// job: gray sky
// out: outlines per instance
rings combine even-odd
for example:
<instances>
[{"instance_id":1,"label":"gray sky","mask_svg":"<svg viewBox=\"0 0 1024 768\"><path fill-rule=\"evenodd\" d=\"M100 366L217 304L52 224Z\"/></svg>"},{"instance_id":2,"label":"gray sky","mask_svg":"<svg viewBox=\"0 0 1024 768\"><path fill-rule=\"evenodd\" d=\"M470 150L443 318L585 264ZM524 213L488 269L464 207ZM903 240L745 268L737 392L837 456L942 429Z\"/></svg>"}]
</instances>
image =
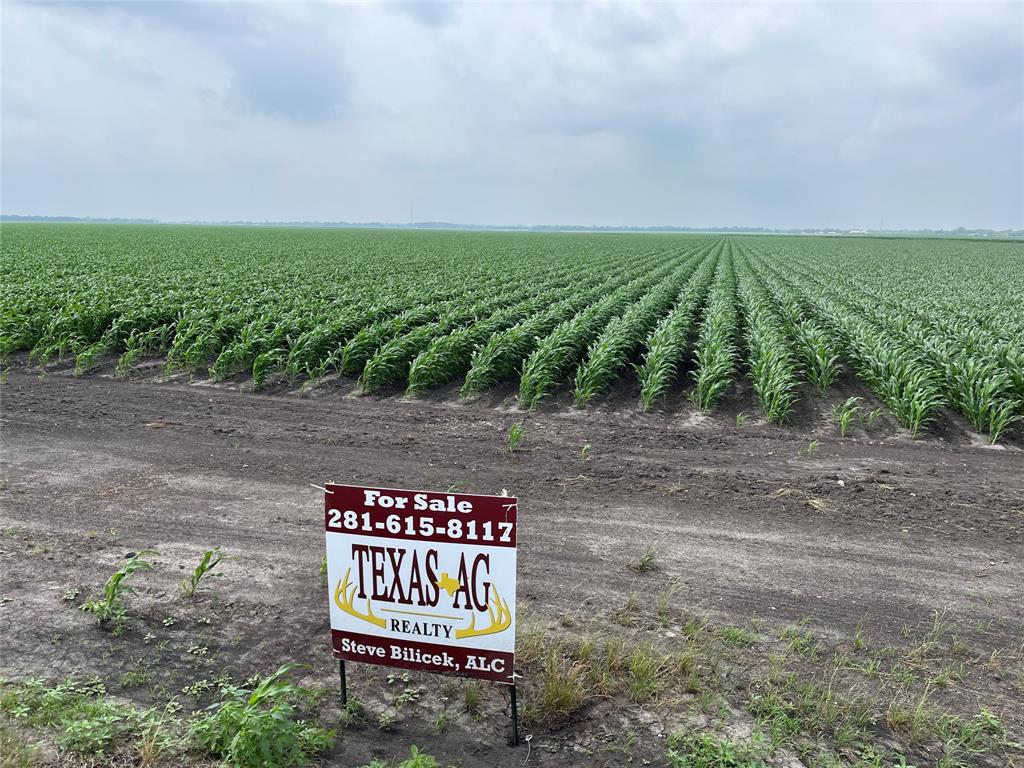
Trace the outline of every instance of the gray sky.
<instances>
[{"instance_id":1,"label":"gray sky","mask_svg":"<svg viewBox=\"0 0 1024 768\"><path fill-rule=\"evenodd\" d=\"M5 213L202 219L407 221L414 200L416 219L469 223L891 227L1024 227L1024 4L887 4L382 4L204 3L3 3L2 208Z\"/></svg>"}]
</instances>

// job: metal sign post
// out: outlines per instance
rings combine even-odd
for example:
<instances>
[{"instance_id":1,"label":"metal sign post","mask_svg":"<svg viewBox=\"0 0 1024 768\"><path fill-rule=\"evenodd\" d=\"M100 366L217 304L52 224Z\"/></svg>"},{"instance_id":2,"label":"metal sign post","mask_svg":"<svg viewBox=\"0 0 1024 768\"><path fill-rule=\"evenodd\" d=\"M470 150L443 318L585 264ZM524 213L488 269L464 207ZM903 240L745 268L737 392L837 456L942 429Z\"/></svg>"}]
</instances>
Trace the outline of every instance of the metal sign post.
<instances>
[{"instance_id":1,"label":"metal sign post","mask_svg":"<svg viewBox=\"0 0 1024 768\"><path fill-rule=\"evenodd\" d=\"M511 746L516 747L519 743L519 723L517 705L517 685L513 683L510 690L511 702L511 713L512 727Z\"/></svg>"}]
</instances>

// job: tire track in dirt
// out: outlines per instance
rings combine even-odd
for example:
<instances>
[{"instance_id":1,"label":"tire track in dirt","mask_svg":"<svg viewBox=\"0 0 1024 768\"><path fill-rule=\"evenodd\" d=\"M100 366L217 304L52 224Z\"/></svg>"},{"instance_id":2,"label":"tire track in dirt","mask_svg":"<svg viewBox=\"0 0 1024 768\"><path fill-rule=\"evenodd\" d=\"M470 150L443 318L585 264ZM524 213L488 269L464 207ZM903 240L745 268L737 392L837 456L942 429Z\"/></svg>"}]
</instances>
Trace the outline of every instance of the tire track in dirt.
<instances>
[{"instance_id":1,"label":"tire track in dirt","mask_svg":"<svg viewBox=\"0 0 1024 768\"><path fill-rule=\"evenodd\" d=\"M528 414L526 447L512 458L502 450L504 428L515 418L480 407L455 408L366 398L334 400L257 396L210 387L54 376L43 381L15 372L4 394L5 454L11 491L31 486L4 515L15 524L44 528L52 511L71 518L80 533L114 525L147 541L229 544L270 561L319 557L318 494L305 483L331 478L440 488L459 481L485 493L511 487L523 503L522 585L540 600L560 604L563 587L586 582L609 606L625 602L638 583L623 566L653 542L666 574L682 575L695 603L741 618L773 607L788 619L823 611L849 628L862 621L917 621L942 602L977 616L1021 615L1013 578L1019 575L1022 515L1013 506L1020 497L1020 458L1015 451L957 450L925 441L834 441L813 461L798 459L800 440L774 427L740 433L650 424L593 413ZM992 608L976 605L979 577ZM579 445L592 444L590 460L580 459ZM792 489L792 497L771 498L778 489Z\"/></svg>"}]
</instances>

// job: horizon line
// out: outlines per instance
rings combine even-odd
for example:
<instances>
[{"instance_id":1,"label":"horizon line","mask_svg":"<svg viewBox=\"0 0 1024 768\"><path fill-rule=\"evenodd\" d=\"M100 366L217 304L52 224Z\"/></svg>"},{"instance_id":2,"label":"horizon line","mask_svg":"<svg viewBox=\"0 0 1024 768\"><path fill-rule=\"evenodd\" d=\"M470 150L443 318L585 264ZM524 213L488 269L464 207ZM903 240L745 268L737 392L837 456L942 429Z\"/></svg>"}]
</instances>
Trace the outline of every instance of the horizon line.
<instances>
[{"instance_id":1,"label":"horizon line","mask_svg":"<svg viewBox=\"0 0 1024 768\"><path fill-rule=\"evenodd\" d=\"M331 228L408 229L440 229L496 231L632 232L684 232L707 233L724 232L751 233L894 234L904 233L993 234L1024 237L1024 229L1007 228L999 229L981 227L929 228L887 228L810 226L796 227L776 227L737 225L699 226L667 224L651 225L543 224L470 224L434 220L410 222L324 220L183 219L168 219L133 217L107 217L60 215L13 214L2 213L0 223L106 223L152 225L239 226Z\"/></svg>"}]
</instances>

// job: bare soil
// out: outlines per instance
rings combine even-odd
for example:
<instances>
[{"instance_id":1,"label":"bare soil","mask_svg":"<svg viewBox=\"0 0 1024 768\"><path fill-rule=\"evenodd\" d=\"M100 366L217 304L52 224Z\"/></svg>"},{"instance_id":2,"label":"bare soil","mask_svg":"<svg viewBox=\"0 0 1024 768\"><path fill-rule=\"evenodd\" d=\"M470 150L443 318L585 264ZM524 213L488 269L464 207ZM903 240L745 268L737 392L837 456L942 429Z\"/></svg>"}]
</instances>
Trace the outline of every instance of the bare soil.
<instances>
[{"instance_id":1,"label":"bare soil","mask_svg":"<svg viewBox=\"0 0 1024 768\"><path fill-rule=\"evenodd\" d=\"M0 677L102 675L115 692L124 672L146 667L153 681L143 689L126 686L123 695L147 703L173 696L196 680L227 672L241 680L291 661L312 665L303 682L333 689L337 667L330 657L327 609L319 569L323 546L321 493L309 485L332 481L488 493L507 489L520 498L519 598L525 622L570 635L603 630L629 601L647 611L674 580L673 608L726 625L756 625L765 637L805 619L819 636L841 645L860 632L879 645L907 646L940 615L949 617L980 653L1019 647L1024 633L1024 457L1019 427L1004 447L989 448L953 414L916 441L884 414L871 430L840 439L829 419L830 405L852 394L872 397L849 379L824 399L805 392L790 427L761 424L752 392L741 384L713 416L698 415L679 394L651 413L639 413L628 383L587 411L573 410L564 391L535 413L517 411L509 389L461 402L454 387L425 399L357 396L351 381L334 381L305 393L280 381L263 394L187 376L115 380L110 366L78 378L62 367L45 374L20 362L3 385L3 468L0 552ZM685 720L694 703L678 699L648 708L598 696L558 727L527 727L530 745L508 748L505 690L488 686L482 720L460 713L452 683L428 675L388 681L389 669L351 668L350 689L373 713L387 706L397 689L423 687L418 701L406 703L386 733L373 722L342 730L329 765L358 765L376 756L395 757L414 743L443 760L477 767L528 765L665 764L664 735ZM127 555L149 545L159 550L158 568L137 578L131 630L116 639L73 607L98 588ZM991 707L1019 743L1024 732L1021 680L1005 670L964 679L958 701ZM233 556L204 598L189 602L177 586L203 550L220 544ZM670 651L676 635L669 627L628 629L634 639L647 633ZM653 544L658 571L639 575L628 566ZM511 456L504 437L512 423L525 422L525 440ZM452 729L441 733L433 720L448 705L456 715ZM338 716L329 698L323 717Z\"/></svg>"}]
</instances>

